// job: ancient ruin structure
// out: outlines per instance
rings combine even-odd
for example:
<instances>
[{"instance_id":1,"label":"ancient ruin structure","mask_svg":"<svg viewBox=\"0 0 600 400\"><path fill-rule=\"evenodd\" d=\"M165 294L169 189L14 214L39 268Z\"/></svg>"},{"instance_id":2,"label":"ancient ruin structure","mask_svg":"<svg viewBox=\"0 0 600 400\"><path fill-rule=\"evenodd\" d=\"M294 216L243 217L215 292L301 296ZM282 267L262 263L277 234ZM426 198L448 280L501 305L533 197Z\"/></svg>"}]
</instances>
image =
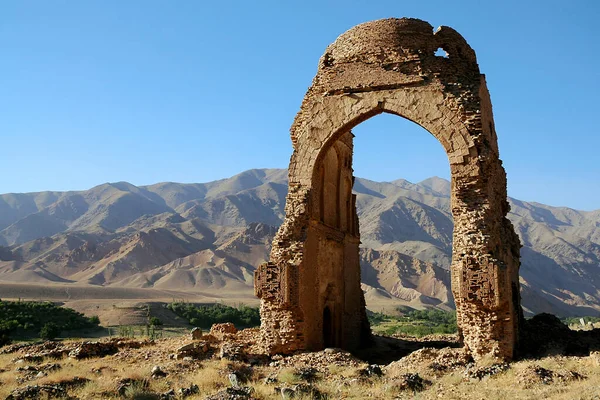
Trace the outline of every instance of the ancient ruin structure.
<instances>
[{"instance_id":1,"label":"ancient ruin structure","mask_svg":"<svg viewBox=\"0 0 600 400\"><path fill-rule=\"evenodd\" d=\"M379 20L358 25L343 34L327 48L319 63L318 71L290 130L294 149L289 168L289 190L286 206L286 218L275 239L269 262L260 266L255 274L255 293L261 300L261 341L271 353L299 350L318 350L329 346L354 349L371 338L360 281L358 220L352 186L353 127L378 114L386 112L411 120L424 128L439 140L448 155L451 172L451 200L454 223L452 266L452 287L456 304L459 329L465 345L476 359L486 355L510 359L516 347L521 316L519 288L520 241L507 217L508 210L505 172L500 161L490 99L484 75L480 73L474 52L461 35L451 28L443 26L434 32L431 25L421 20L404 18ZM437 56L439 48L446 52L446 56Z\"/></svg>"}]
</instances>

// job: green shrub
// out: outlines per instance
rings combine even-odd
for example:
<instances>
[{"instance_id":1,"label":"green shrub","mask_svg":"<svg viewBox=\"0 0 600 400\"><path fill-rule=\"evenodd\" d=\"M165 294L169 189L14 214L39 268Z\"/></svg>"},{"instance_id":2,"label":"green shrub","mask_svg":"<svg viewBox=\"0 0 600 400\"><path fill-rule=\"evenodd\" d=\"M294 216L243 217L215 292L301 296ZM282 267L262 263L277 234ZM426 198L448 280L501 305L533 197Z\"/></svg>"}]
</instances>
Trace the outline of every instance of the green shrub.
<instances>
[{"instance_id":1,"label":"green shrub","mask_svg":"<svg viewBox=\"0 0 600 400\"><path fill-rule=\"evenodd\" d=\"M5 345L10 344L11 340L10 339L9 333L10 333L8 330L0 328L0 347L4 346Z\"/></svg>"},{"instance_id":2,"label":"green shrub","mask_svg":"<svg viewBox=\"0 0 600 400\"><path fill-rule=\"evenodd\" d=\"M582 317L568 317L563 319L562 321L565 325L569 326L570 325L581 325L581 319L583 319L585 324L592 323L592 324L600 322L600 318L598 317L588 316L584 316Z\"/></svg>"},{"instance_id":3,"label":"green shrub","mask_svg":"<svg viewBox=\"0 0 600 400\"><path fill-rule=\"evenodd\" d=\"M97 327L99 321L95 318L87 318L82 314L71 309L59 306L50 302L8 301L0 301L0 332L4 332L2 335L14 337L26 337L37 336L41 330L46 324L51 323L57 325L60 331L68 331L80 329Z\"/></svg>"},{"instance_id":4,"label":"green shrub","mask_svg":"<svg viewBox=\"0 0 600 400\"><path fill-rule=\"evenodd\" d=\"M190 325L203 328L209 328L215 323L220 323L231 322L238 328L242 328L255 327L260 325L260 316L258 308L249 307L244 305L237 307L233 307L220 304L208 305L198 305L176 302L178 303L171 303L166 307L179 316L189 321Z\"/></svg>"},{"instance_id":5,"label":"green shrub","mask_svg":"<svg viewBox=\"0 0 600 400\"><path fill-rule=\"evenodd\" d=\"M61 331L60 327L56 324L52 322L47 322L42 328L39 333L40 338L48 340L50 340L54 339L60 335Z\"/></svg>"},{"instance_id":6,"label":"green shrub","mask_svg":"<svg viewBox=\"0 0 600 400\"><path fill-rule=\"evenodd\" d=\"M410 310L400 317L387 315L380 313L370 313L369 318L372 328L377 332L387 335L401 334L411 336L421 337L432 334L452 334L457 332L456 317L456 313L433 309L425 310Z\"/></svg>"},{"instance_id":7,"label":"green shrub","mask_svg":"<svg viewBox=\"0 0 600 400\"><path fill-rule=\"evenodd\" d=\"M150 317L149 321L149 325L154 326L159 326L163 325L162 321L159 318L155 317Z\"/></svg>"},{"instance_id":8,"label":"green shrub","mask_svg":"<svg viewBox=\"0 0 600 400\"><path fill-rule=\"evenodd\" d=\"M118 335L122 337L126 337L133 338L137 335L135 335L135 330L133 326L125 326L123 325L118 327Z\"/></svg>"},{"instance_id":9,"label":"green shrub","mask_svg":"<svg viewBox=\"0 0 600 400\"><path fill-rule=\"evenodd\" d=\"M368 310L367 309L367 314L369 322L372 325L376 325L381 323L389 318L390 317L381 312L372 312Z\"/></svg>"}]
</instances>

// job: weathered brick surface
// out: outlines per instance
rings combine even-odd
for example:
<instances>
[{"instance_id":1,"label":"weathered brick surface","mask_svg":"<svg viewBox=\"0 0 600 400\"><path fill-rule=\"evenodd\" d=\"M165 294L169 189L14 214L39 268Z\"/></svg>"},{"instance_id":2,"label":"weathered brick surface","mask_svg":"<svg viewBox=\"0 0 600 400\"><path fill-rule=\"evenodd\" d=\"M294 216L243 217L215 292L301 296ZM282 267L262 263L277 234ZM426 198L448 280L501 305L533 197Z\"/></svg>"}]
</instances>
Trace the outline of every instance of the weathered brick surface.
<instances>
[{"instance_id":1,"label":"weathered brick surface","mask_svg":"<svg viewBox=\"0 0 600 400\"><path fill-rule=\"evenodd\" d=\"M452 286L456 304L459 328L466 347L475 358L487 355L508 359L514 355L521 315L518 277L520 241L507 217L506 175L499 157L491 103L484 76L480 73L474 52L460 34L446 26L435 31L427 22L404 18L379 20L359 25L343 34L327 48L319 63L318 71L291 128L294 149L289 168L289 192L286 204L286 218L274 241L269 263L261 265L256 272L255 292L261 299L261 341L269 352L289 352L300 349L316 350L329 346L353 349L368 341L370 334L360 282L358 218L352 188L353 127L373 116L385 112L401 116L421 125L440 141L447 153L451 169L452 209L455 224L453 237ZM448 52L448 57L435 56L438 47Z\"/></svg>"}]
</instances>

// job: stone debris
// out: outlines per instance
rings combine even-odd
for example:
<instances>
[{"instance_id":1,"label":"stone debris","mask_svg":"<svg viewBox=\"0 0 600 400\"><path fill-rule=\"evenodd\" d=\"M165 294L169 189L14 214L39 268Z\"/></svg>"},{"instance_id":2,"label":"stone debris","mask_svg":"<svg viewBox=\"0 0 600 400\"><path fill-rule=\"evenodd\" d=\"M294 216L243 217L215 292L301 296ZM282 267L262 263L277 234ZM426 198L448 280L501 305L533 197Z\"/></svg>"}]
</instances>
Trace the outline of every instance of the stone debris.
<instances>
[{"instance_id":1,"label":"stone debris","mask_svg":"<svg viewBox=\"0 0 600 400\"><path fill-rule=\"evenodd\" d=\"M594 351L590 353L590 357L593 362L595 366L600 366L600 352L598 351Z\"/></svg>"},{"instance_id":2,"label":"stone debris","mask_svg":"<svg viewBox=\"0 0 600 400\"><path fill-rule=\"evenodd\" d=\"M493 376L502 372L507 371L511 366L507 363L495 363L489 366L479 367L475 365L465 370L464 375L468 378L473 379L477 379L481 380L488 377Z\"/></svg>"},{"instance_id":3,"label":"stone debris","mask_svg":"<svg viewBox=\"0 0 600 400\"><path fill-rule=\"evenodd\" d=\"M203 333L202 329L197 327L196 327L191 330L191 339L194 340L198 340L202 339Z\"/></svg>"},{"instance_id":4,"label":"stone debris","mask_svg":"<svg viewBox=\"0 0 600 400\"><path fill-rule=\"evenodd\" d=\"M194 395L199 393L199 389L198 385L194 384L193 383L190 387L184 388L180 388L177 390L177 394L181 397L183 398Z\"/></svg>"},{"instance_id":5,"label":"stone debris","mask_svg":"<svg viewBox=\"0 0 600 400\"><path fill-rule=\"evenodd\" d=\"M16 368L16 372L20 373L24 376L16 378L20 384L30 380L37 379L47 376L47 374L61 369L63 367L57 363L50 363L36 366L30 365L24 366L20 366Z\"/></svg>"},{"instance_id":6,"label":"stone debris","mask_svg":"<svg viewBox=\"0 0 600 400\"><path fill-rule=\"evenodd\" d=\"M432 383L415 373L411 373L409 374L404 374L399 377L393 381L393 387L400 391L405 391L420 392L424 390L428 386Z\"/></svg>"},{"instance_id":7,"label":"stone debris","mask_svg":"<svg viewBox=\"0 0 600 400\"><path fill-rule=\"evenodd\" d=\"M189 361L176 360L172 355L176 352L205 355L230 384L229 388L217 387L220 391L211 395L208 399L250 399L257 397L250 386L253 379L260 379L275 392L275 397L285 399L300 399L341 398L352 393L355 387L380 386L402 398L411 396L428 388L431 377L455 371L454 376L480 380L501 373L509 368L509 364L501 363L478 367L464 349L454 348L423 348L387 365L368 364L356 358L347 351L332 347L318 352L302 352L292 355L276 355L268 358L270 362L263 362L256 367L249 362L250 358L262 359L265 355L252 354L243 361L221 359L222 354L216 350L222 348L224 343L214 337L209 341L204 339L188 343L188 335L180 337L156 340L152 346L145 346L135 343L129 348L121 347L118 352L104 359L80 364L92 376L103 375L105 379L115 379L113 388L95 393L108 399L117 395L126 397L135 392L148 391L152 379L164 378L161 392L147 393L150 398L173 400L193 396L199 398L199 386L179 387L176 377L195 371L201 371L207 361L189 357ZM78 365L77 361L69 359L41 364L25 364L22 358L17 358L18 363L13 365L14 376L21 387L12 393L13 399L26 398L31 395L43 398L66 398L77 393L69 391L72 387L85 384L89 380L80 378L54 383L64 373L49 375L62 367ZM523 370L520 363L515 367L515 384L528 386L575 381L586 379L582 374L571 370L552 371L536 365L530 365ZM66 342L59 345L21 347L21 351L31 355L51 351L81 348L82 342ZM244 349L250 349L253 336L244 331L229 335L224 342ZM116 365L141 365L149 361L147 376L139 378L122 374L122 368ZM559 365L570 365L571 357L556 357L552 360ZM52 380L41 380L42 385L32 385L30 381L47 376ZM113 339L105 342L114 343L118 346L127 346L125 341ZM328 393L323 393L318 390L325 381ZM591 365L593 361L586 357L585 362ZM421 345L429 345L430 341L424 341ZM211 392L201 394L205 396Z\"/></svg>"},{"instance_id":8,"label":"stone debris","mask_svg":"<svg viewBox=\"0 0 600 400\"><path fill-rule=\"evenodd\" d=\"M117 371L113 368L106 366L101 366L99 367L95 367L91 369L91 372L95 374L101 375L102 374L106 371L113 373Z\"/></svg>"},{"instance_id":9,"label":"stone debris","mask_svg":"<svg viewBox=\"0 0 600 400\"><path fill-rule=\"evenodd\" d=\"M518 382L526 388L528 388L536 384L550 384L554 382L564 382L577 381L586 379L588 378L575 371L566 371L556 372L542 367L538 365L531 365L518 373L517 378Z\"/></svg>"},{"instance_id":10,"label":"stone debris","mask_svg":"<svg viewBox=\"0 0 600 400\"><path fill-rule=\"evenodd\" d=\"M271 374L264 378L263 383L267 385L270 385L278 383L277 375L275 374Z\"/></svg>"},{"instance_id":11,"label":"stone debris","mask_svg":"<svg viewBox=\"0 0 600 400\"><path fill-rule=\"evenodd\" d=\"M213 324L210 330L209 334L221 340L222 340L231 335L235 335L238 331L234 324L230 323L219 323L217 324Z\"/></svg>"},{"instance_id":12,"label":"stone debris","mask_svg":"<svg viewBox=\"0 0 600 400\"><path fill-rule=\"evenodd\" d=\"M57 399L74 400L75 398L69 396L65 389L58 385L30 385L13 390L5 400L26 400L46 398L49 399Z\"/></svg>"},{"instance_id":13,"label":"stone debris","mask_svg":"<svg viewBox=\"0 0 600 400\"><path fill-rule=\"evenodd\" d=\"M288 387L275 388L275 391L280 393L283 400L293 399L300 398L309 398L315 400L326 399L327 397L315 387L311 385L307 384L299 384Z\"/></svg>"},{"instance_id":14,"label":"stone debris","mask_svg":"<svg viewBox=\"0 0 600 400\"><path fill-rule=\"evenodd\" d=\"M17 364L32 363L38 363L42 362L46 358L51 358L56 359L61 357L68 352L53 352L51 353L44 353L43 355L37 354L26 354L20 358L16 359L13 359L13 362Z\"/></svg>"},{"instance_id":15,"label":"stone debris","mask_svg":"<svg viewBox=\"0 0 600 400\"><path fill-rule=\"evenodd\" d=\"M387 374L393 377L415 370L426 364L430 370L440 373L444 373L463 368L472 363L472 359L468 353L462 348L444 348L440 349L432 348L424 348L413 352L406 356L385 366L384 369Z\"/></svg>"},{"instance_id":16,"label":"stone debris","mask_svg":"<svg viewBox=\"0 0 600 400\"><path fill-rule=\"evenodd\" d=\"M78 398L69 396L67 390L84 385L89 382L89 379L78 377L74 377L68 380L65 380L55 384L29 385L13 390L5 400L24 400L41 399L45 398L50 399L75 400Z\"/></svg>"},{"instance_id":17,"label":"stone debris","mask_svg":"<svg viewBox=\"0 0 600 400\"><path fill-rule=\"evenodd\" d=\"M157 365L153 367L151 371L151 376L153 379L157 379L166 377L168 374L162 370L163 369L159 366Z\"/></svg>"},{"instance_id":18,"label":"stone debris","mask_svg":"<svg viewBox=\"0 0 600 400\"><path fill-rule=\"evenodd\" d=\"M48 341L41 343L19 343L4 347L4 348L0 349L0 354L11 354L20 351L31 349L37 349L39 350L51 348L56 348L59 344L59 342Z\"/></svg>"},{"instance_id":19,"label":"stone debris","mask_svg":"<svg viewBox=\"0 0 600 400\"><path fill-rule=\"evenodd\" d=\"M297 370L297 375L300 380L305 381L311 383L318 379L317 378L318 370L313 367L302 367Z\"/></svg>"},{"instance_id":20,"label":"stone debris","mask_svg":"<svg viewBox=\"0 0 600 400\"><path fill-rule=\"evenodd\" d=\"M58 359L62 358L69 353L70 349L60 342L50 341L46 341L46 342L22 346L16 345L10 347L6 353L7 354L26 351L26 354L13 362L17 362L20 360L25 363L36 363L41 362L45 359Z\"/></svg>"},{"instance_id":21,"label":"stone debris","mask_svg":"<svg viewBox=\"0 0 600 400\"><path fill-rule=\"evenodd\" d=\"M271 358L273 360L269 365L273 367L288 367L300 369L303 368L310 367L321 373L328 373L330 366L348 366L358 368L365 365L364 362L356 358L348 352L344 351L329 352L323 351L318 352L304 352L289 356L276 355Z\"/></svg>"},{"instance_id":22,"label":"stone debris","mask_svg":"<svg viewBox=\"0 0 600 400\"><path fill-rule=\"evenodd\" d=\"M175 400L176 398L176 393L174 389L170 389L169 391L165 392L160 395L160 400Z\"/></svg>"},{"instance_id":23,"label":"stone debris","mask_svg":"<svg viewBox=\"0 0 600 400\"><path fill-rule=\"evenodd\" d=\"M536 383L550 384L554 379L554 372L538 365L534 365L526 368L518 374L518 380L523 386L528 387Z\"/></svg>"},{"instance_id":24,"label":"stone debris","mask_svg":"<svg viewBox=\"0 0 600 400\"><path fill-rule=\"evenodd\" d=\"M198 385L193 384L189 387L185 388L179 388L176 392L173 388L168 391L163 393L159 396L160 400L169 400L182 399L199 393L199 389Z\"/></svg>"},{"instance_id":25,"label":"stone debris","mask_svg":"<svg viewBox=\"0 0 600 400\"><path fill-rule=\"evenodd\" d=\"M247 360L247 357L244 344L238 342L234 342L224 341L221 345L219 353L219 358L228 360L233 361L243 361Z\"/></svg>"},{"instance_id":26,"label":"stone debris","mask_svg":"<svg viewBox=\"0 0 600 400\"><path fill-rule=\"evenodd\" d=\"M205 341L197 341L190 343L186 344L176 349L175 355L175 359L179 360L183 360L189 357L189 360L198 359L208 358L214 354L215 350L209 342Z\"/></svg>"},{"instance_id":27,"label":"stone debris","mask_svg":"<svg viewBox=\"0 0 600 400\"><path fill-rule=\"evenodd\" d=\"M256 399L251 394L255 391L250 387L245 387L235 388L231 387L220 391L213 395L207 396L205 400L252 400Z\"/></svg>"},{"instance_id":28,"label":"stone debris","mask_svg":"<svg viewBox=\"0 0 600 400\"><path fill-rule=\"evenodd\" d=\"M120 350L115 342L103 342L96 341L92 342L84 342L76 348L72 350L67 355L72 358L79 359L98 357L103 357L117 353Z\"/></svg>"},{"instance_id":29,"label":"stone debris","mask_svg":"<svg viewBox=\"0 0 600 400\"><path fill-rule=\"evenodd\" d=\"M371 364L373 365L368 365L367 367L360 370L359 371L359 375L365 377L379 377L383 376L383 372L380 366L376 364Z\"/></svg>"},{"instance_id":30,"label":"stone debris","mask_svg":"<svg viewBox=\"0 0 600 400\"><path fill-rule=\"evenodd\" d=\"M79 359L97 357L103 357L114 354L120 351L128 349L137 349L154 343L148 340L127 340L119 338L112 338L107 340L97 341L73 342L51 342L51 341L23 346L15 345L5 350L7 354L26 351L27 353L20 357L14 359L13 362L18 363L37 363L41 362L45 359L61 359L67 355L72 358Z\"/></svg>"},{"instance_id":31,"label":"stone debris","mask_svg":"<svg viewBox=\"0 0 600 400\"><path fill-rule=\"evenodd\" d=\"M228 378L232 387L235 388L239 388L240 385L238 376L235 372L231 372L233 373L228 374Z\"/></svg>"},{"instance_id":32,"label":"stone debris","mask_svg":"<svg viewBox=\"0 0 600 400\"><path fill-rule=\"evenodd\" d=\"M579 381L587 379L587 377L575 371L569 370L568 371L560 372L556 374L559 381L568 382L575 381Z\"/></svg>"}]
</instances>

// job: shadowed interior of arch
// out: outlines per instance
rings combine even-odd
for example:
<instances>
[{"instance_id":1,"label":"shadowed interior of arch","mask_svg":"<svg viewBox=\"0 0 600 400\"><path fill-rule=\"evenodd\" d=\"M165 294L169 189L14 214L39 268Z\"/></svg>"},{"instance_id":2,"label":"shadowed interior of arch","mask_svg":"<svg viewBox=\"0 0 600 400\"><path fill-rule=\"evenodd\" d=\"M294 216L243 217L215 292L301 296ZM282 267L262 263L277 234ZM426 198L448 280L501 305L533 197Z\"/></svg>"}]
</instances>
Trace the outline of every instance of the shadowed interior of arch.
<instances>
[{"instance_id":1,"label":"shadowed interior of arch","mask_svg":"<svg viewBox=\"0 0 600 400\"><path fill-rule=\"evenodd\" d=\"M356 238L356 244L360 233L364 245L377 249L383 247L389 249L404 242L420 243L438 247L439 252L447 255L448 269L452 248L450 231L446 240L437 240L418 228L418 223L412 219L411 211L418 213L431 207L421 203L419 196L441 195L425 185L419 186L418 182L437 176L448 179L450 174L448 158L443 148L436 138L420 125L397 115L382 113L362 120L351 130L346 130L324 148L315 166L313 181L318 199L313 220L327 228ZM380 221L381 226L385 226L387 231L379 236L379 240L373 240L372 234L367 236L360 232L356 204L366 211L371 207L388 207L393 221ZM324 347L340 346L338 333L345 323L344 316L334 314L345 308L341 304L323 308L322 326ZM336 288L342 281L343 271L348 256L336 256L333 249L328 254L315 256L320 265L330 263L331 275L325 273L323 281L329 282L327 290L344 290ZM355 248L356 257L350 257L358 261L358 244ZM418 258L418 254L406 254ZM373 280L370 285L378 285ZM366 221L371 224L377 221Z\"/></svg>"}]
</instances>

